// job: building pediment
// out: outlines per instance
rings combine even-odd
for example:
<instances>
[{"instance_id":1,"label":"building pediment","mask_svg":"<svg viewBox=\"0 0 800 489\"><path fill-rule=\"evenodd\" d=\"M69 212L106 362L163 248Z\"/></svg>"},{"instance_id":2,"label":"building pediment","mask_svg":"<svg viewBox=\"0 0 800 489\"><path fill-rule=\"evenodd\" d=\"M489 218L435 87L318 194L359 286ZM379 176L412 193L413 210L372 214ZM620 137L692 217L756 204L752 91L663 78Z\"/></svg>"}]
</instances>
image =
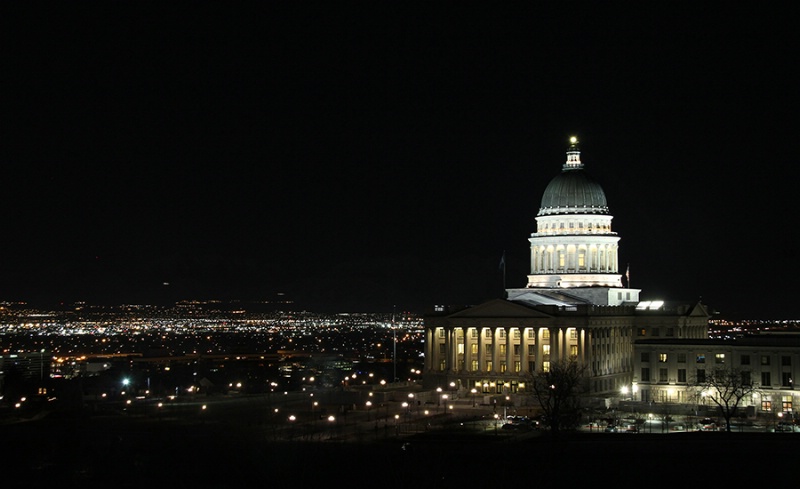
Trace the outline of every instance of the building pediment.
<instances>
[{"instance_id":1,"label":"building pediment","mask_svg":"<svg viewBox=\"0 0 800 489\"><path fill-rule=\"evenodd\" d=\"M689 311L688 316L693 317L704 317L706 318L711 316L708 309L705 305L698 301Z\"/></svg>"},{"instance_id":2,"label":"building pediment","mask_svg":"<svg viewBox=\"0 0 800 489\"><path fill-rule=\"evenodd\" d=\"M502 299L495 299L457 312L447 317L453 319L466 319L473 318L477 319L484 318L551 318L552 316L541 311L513 302Z\"/></svg>"}]
</instances>

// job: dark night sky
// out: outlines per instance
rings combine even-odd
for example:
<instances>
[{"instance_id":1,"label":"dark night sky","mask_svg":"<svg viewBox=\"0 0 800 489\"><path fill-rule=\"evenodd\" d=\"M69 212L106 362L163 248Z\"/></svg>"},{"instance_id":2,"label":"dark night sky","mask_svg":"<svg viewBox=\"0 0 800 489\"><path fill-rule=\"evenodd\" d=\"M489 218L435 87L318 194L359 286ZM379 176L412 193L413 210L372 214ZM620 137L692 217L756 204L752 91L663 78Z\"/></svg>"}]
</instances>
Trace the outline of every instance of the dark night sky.
<instances>
[{"instance_id":1,"label":"dark night sky","mask_svg":"<svg viewBox=\"0 0 800 489\"><path fill-rule=\"evenodd\" d=\"M797 128L797 37L792 17L777 4L703 5L699 2L615 3L614 7L565 2L532 2L500 6L491 2L306 2L69 3L6 2L0 7L2 142L0 299L45 304L82 300L94 303L161 303L182 299L265 300L282 291L304 308L322 311L421 311L436 303L476 303L500 295L499 258L507 251L507 286L524 287L529 266L529 238L546 184L561 171L569 135L578 135L587 172L604 187L620 240L620 262L630 264L632 286L643 289L643 299L702 300L730 318L794 319L797 276L795 199L799 173L793 143Z\"/></svg>"}]
</instances>

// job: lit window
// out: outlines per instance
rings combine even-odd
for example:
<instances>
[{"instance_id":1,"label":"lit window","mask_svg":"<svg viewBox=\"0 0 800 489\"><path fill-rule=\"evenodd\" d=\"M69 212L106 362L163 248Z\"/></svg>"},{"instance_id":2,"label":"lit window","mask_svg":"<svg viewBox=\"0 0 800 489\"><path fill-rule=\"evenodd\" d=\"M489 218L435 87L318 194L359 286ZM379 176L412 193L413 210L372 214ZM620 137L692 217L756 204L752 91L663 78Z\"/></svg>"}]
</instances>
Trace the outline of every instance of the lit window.
<instances>
[{"instance_id":1,"label":"lit window","mask_svg":"<svg viewBox=\"0 0 800 489\"><path fill-rule=\"evenodd\" d=\"M725 359L725 354L723 353L719 353L715 354L715 363L718 364L723 364Z\"/></svg>"}]
</instances>

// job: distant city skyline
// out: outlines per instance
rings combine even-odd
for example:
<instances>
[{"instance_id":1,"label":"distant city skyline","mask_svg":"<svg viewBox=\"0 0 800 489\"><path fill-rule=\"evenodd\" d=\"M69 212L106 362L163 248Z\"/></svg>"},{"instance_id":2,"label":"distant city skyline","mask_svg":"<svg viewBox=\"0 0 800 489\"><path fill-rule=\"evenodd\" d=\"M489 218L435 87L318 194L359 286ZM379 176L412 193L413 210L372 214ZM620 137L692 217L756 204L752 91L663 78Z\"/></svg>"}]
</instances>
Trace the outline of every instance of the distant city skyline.
<instances>
[{"instance_id":1,"label":"distant city skyline","mask_svg":"<svg viewBox=\"0 0 800 489\"><path fill-rule=\"evenodd\" d=\"M620 263L629 265L631 286L642 289L642 299L701 300L728 318L794 318L794 278L800 265L780 251L791 244L793 198L800 171L788 146L794 134L795 81L784 67L797 50L791 16L771 5L736 7L665 5L659 7L547 5L502 6L460 5L457 11L445 5L348 7L281 4L248 8L108 5L101 9L13 4L0 6L3 80L3 192L4 238L0 244L0 300L55 306L74 302L172 304L181 300L263 301L285 292L298 306L319 312L425 310L436 304L474 304L502 295L504 278L497 265L505 252L506 287L523 287L530 269L529 242L544 186L560 169L570 135L579 136L587 171L603 186L620 240Z\"/></svg>"}]
</instances>

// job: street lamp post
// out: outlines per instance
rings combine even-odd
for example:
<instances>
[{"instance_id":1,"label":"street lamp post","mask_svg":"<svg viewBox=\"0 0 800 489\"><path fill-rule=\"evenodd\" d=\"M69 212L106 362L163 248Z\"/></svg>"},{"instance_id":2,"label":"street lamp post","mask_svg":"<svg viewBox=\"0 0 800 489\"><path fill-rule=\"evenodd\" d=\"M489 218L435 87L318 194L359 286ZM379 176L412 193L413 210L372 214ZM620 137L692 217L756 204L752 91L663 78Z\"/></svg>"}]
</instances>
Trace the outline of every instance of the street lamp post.
<instances>
[{"instance_id":1,"label":"street lamp post","mask_svg":"<svg viewBox=\"0 0 800 489\"><path fill-rule=\"evenodd\" d=\"M475 398L477 390L474 388L471 389L472 399L472 407L474 408L476 405Z\"/></svg>"},{"instance_id":2,"label":"street lamp post","mask_svg":"<svg viewBox=\"0 0 800 489\"><path fill-rule=\"evenodd\" d=\"M44 356L45 349L41 349L40 352L40 387L44 387L41 385L43 381L44 365L43 354Z\"/></svg>"}]
</instances>

